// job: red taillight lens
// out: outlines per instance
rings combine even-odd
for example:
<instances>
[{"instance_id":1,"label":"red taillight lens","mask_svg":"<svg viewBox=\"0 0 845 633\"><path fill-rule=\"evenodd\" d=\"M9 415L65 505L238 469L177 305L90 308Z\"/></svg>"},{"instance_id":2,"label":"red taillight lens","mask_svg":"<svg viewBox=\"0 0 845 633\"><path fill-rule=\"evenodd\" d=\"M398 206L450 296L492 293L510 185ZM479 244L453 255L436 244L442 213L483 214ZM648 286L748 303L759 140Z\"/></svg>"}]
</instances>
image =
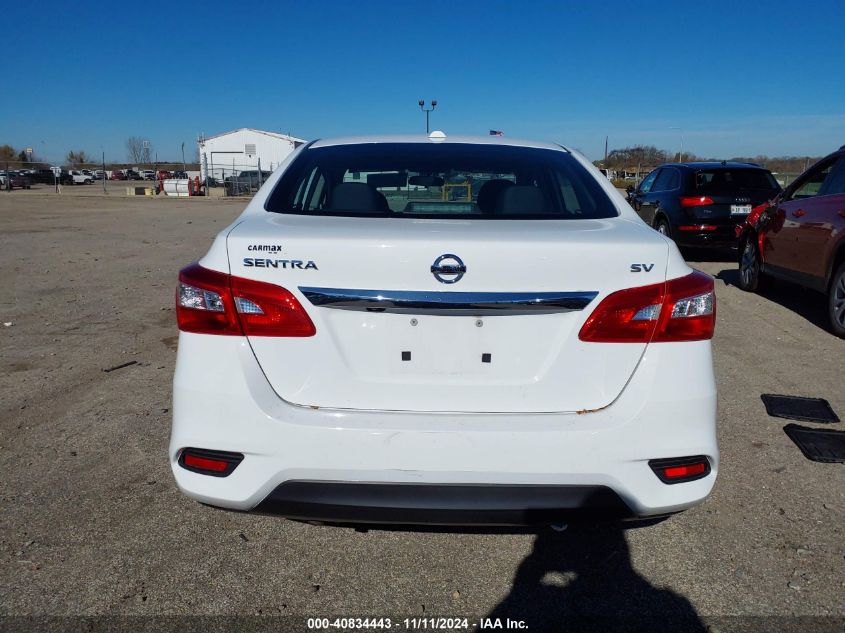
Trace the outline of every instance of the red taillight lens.
<instances>
[{"instance_id":1,"label":"red taillight lens","mask_svg":"<svg viewBox=\"0 0 845 633\"><path fill-rule=\"evenodd\" d=\"M581 340L591 342L647 342L651 340L661 311L665 287L664 283L624 290L610 294L601 302L586 321L579 334Z\"/></svg>"},{"instance_id":2,"label":"red taillight lens","mask_svg":"<svg viewBox=\"0 0 845 633\"><path fill-rule=\"evenodd\" d=\"M232 473L244 458L244 454L231 452L193 448L184 448L179 456L178 463L185 469L202 474L220 477L225 477Z\"/></svg>"},{"instance_id":3,"label":"red taillight lens","mask_svg":"<svg viewBox=\"0 0 845 633\"><path fill-rule=\"evenodd\" d=\"M197 263L193 263L180 271L176 300L176 311L178 326L181 331L198 333L242 336L243 332L238 321L230 290L230 276L226 274L204 268Z\"/></svg>"},{"instance_id":4,"label":"red taillight lens","mask_svg":"<svg viewBox=\"0 0 845 633\"><path fill-rule=\"evenodd\" d=\"M704 456L687 457L649 460L649 465L655 474L663 483L670 484L692 481L706 477L711 472L709 460Z\"/></svg>"},{"instance_id":5,"label":"red taillight lens","mask_svg":"<svg viewBox=\"0 0 845 633\"><path fill-rule=\"evenodd\" d=\"M660 342L707 340L713 337L716 314L716 301L713 278L702 272L696 271L692 274L666 282L666 293L659 325L652 342Z\"/></svg>"},{"instance_id":6,"label":"red taillight lens","mask_svg":"<svg viewBox=\"0 0 845 633\"><path fill-rule=\"evenodd\" d=\"M232 276L231 281L234 300L242 327L246 336L305 337L313 336L316 332L315 326L302 306L292 293L282 287L271 284Z\"/></svg>"},{"instance_id":7,"label":"red taillight lens","mask_svg":"<svg viewBox=\"0 0 845 633\"><path fill-rule=\"evenodd\" d=\"M663 475L668 479L673 479L686 478L704 473L705 469L705 465L702 462L697 464L686 465L663 468Z\"/></svg>"},{"instance_id":8,"label":"red taillight lens","mask_svg":"<svg viewBox=\"0 0 845 633\"><path fill-rule=\"evenodd\" d=\"M221 472L227 469L229 465L226 461L212 459L198 456L191 454L187 454L184 459L184 464L193 468L215 472Z\"/></svg>"},{"instance_id":9,"label":"red taillight lens","mask_svg":"<svg viewBox=\"0 0 845 633\"><path fill-rule=\"evenodd\" d=\"M711 197L705 196L694 196L690 197L686 196L681 196L683 197L679 197L679 202L682 207L692 207L710 205L715 204Z\"/></svg>"},{"instance_id":10,"label":"red taillight lens","mask_svg":"<svg viewBox=\"0 0 845 633\"><path fill-rule=\"evenodd\" d=\"M314 336L316 328L305 310L295 297L286 289L273 284L232 276L204 268L195 263L180 271L176 302L177 319L180 331L222 335L292 337Z\"/></svg>"},{"instance_id":11,"label":"red taillight lens","mask_svg":"<svg viewBox=\"0 0 845 633\"><path fill-rule=\"evenodd\" d=\"M697 271L689 275L663 283L618 291L607 296L596 308L584 324L579 334L579 339L588 342L617 343L639 343L706 340L712 338L715 324L715 312L716 304L713 278Z\"/></svg>"}]
</instances>

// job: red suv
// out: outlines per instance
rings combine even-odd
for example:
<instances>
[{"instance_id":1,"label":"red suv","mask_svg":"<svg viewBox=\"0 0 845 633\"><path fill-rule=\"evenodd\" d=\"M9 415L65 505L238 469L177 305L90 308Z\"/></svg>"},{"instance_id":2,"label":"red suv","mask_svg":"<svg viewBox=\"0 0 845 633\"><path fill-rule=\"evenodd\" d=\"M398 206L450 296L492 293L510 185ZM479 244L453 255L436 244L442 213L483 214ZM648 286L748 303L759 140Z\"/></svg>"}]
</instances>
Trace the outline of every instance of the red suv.
<instances>
[{"instance_id":1,"label":"red suv","mask_svg":"<svg viewBox=\"0 0 845 633\"><path fill-rule=\"evenodd\" d=\"M742 225L737 227L739 242L739 285L744 290L755 291L767 276L799 284L828 294L829 316L833 332L845 339L845 145L808 169L773 200L755 207Z\"/></svg>"}]
</instances>

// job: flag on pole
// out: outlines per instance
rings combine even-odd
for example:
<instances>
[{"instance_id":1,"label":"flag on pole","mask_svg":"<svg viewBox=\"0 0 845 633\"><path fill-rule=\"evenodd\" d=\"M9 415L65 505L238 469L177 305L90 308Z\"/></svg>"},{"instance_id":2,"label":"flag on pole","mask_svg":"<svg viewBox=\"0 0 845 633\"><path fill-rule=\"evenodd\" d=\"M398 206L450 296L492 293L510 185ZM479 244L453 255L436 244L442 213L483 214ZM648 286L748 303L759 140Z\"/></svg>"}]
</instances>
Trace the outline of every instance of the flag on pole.
<instances>
[{"instance_id":1,"label":"flag on pole","mask_svg":"<svg viewBox=\"0 0 845 633\"><path fill-rule=\"evenodd\" d=\"M489 134L492 136L504 136L504 132L499 130L489 130Z\"/></svg>"}]
</instances>

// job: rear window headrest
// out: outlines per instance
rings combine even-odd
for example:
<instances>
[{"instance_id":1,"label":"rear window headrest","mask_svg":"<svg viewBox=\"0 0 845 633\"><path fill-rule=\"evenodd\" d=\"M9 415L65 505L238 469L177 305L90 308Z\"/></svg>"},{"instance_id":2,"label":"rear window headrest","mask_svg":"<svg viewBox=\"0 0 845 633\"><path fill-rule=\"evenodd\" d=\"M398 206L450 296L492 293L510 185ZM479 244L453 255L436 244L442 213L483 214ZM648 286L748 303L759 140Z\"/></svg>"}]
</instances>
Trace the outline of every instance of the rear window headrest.
<instances>
[{"instance_id":1,"label":"rear window headrest","mask_svg":"<svg viewBox=\"0 0 845 633\"><path fill-rule=\"evenodd\" d=\"M386 198L373 187L365 183L342 183L335 186L331 193L328 208L339 211L378 213L389 211Z\"/></svg>"},{"instance_id":2,"label":"rear window headrest","mask_svg":"<svg viewBox=\"0 0 845 633\"><path fill-rule=\"evenodd\" d=\"M502 190L498 198L495 210L495 214L520 215L539 214L546 213L548 209L545 198L542 191L537 187L526 185L513 185Z\"/></svg>"},{"instance_id":3,"label":"rear window headrest","mask_svg":"<svg viewBox=\"0 0 845 633\"><path fill-rule=\"evenodd\" d=\"M513 181L502 179L493 179L484 183L478 191L477 202L479 208L482 212L489 213L494 213L499 194L504 188L513 186Z\"/></svg>"}]
</instances>

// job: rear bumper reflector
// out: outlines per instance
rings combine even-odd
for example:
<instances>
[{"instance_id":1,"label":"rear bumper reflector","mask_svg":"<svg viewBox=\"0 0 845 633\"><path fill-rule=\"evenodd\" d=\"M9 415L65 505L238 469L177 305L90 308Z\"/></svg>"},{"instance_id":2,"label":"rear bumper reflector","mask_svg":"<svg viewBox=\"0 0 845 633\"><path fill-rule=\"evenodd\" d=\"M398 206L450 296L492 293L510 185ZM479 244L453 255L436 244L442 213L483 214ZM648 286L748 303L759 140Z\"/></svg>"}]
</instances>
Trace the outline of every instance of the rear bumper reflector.
<instances>
[{"instance_id":1,"label":"rear bumper reflector","mask_svg":"<svg viewBox=\"0 0 845 633\"><path fill-rule=\"evenodd\" d=\"M346 289L305 287L299 287L302 293L314 306L346 310L414 314L438 314L479 316L502 314L550 314L583 310L599 293L588 291L560 292L528 292L506 293L413 291Z\"/></svg>"},{"instance_id":2,"label":"rear bumper reflector","mask_svg":"<svg viewBox=\"0 0 845 633\"><path fill-rule=\"evenodd\" d=\"M225 477L232 473L244 458L243 454L230 452L192 448L184 448L180 454L178 460L179 465L187 470L201 474L219 477Z\"/></svg>"},{"instance_id":3,"label":"rear bumper reflector","mask_svg":"<svg viewBox=\"0 0 845 633\"><path fill-rule=\"evenodd\" d=\"M672 484L692 481L704 478L711 473L710 463L706 456L695 456L652 460L648 462L652 470L663 483Z\"/></svg>"},{"instance_id":4,"label":"rear bumper reflector","mask_svg":"<svg viewBox=\"0 0 845 633\"><path fill-rule=\"evenodd\" d=\"M715 225L710 225L703 224L699 225L681 225L677 227L681 231L701 231L706 232L715 231L719 228Z\"/></svg>"}]
</instances>

